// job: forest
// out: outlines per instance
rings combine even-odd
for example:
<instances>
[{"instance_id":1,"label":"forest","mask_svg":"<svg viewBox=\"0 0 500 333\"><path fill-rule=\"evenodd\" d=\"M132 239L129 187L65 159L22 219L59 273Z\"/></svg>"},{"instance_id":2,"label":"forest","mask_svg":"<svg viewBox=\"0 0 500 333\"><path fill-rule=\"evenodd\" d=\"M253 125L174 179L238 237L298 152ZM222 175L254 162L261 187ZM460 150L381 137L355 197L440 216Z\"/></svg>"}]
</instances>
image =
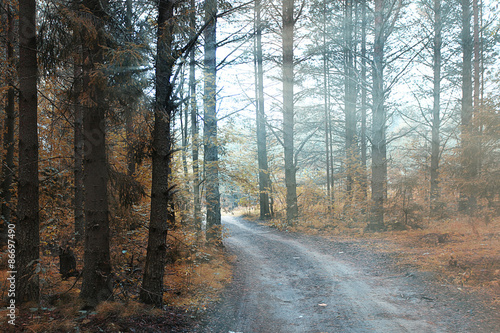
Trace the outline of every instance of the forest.
<instances>
[{"instance_id":1,"label":"forest","mask_svg":"<svg viewBox=\"0 0 500 333\"><path fill-rule=\"evenodd\" d=\"M376 237L403 245L414 240L447 248L440 252L458 284L474 283L500 293L500 174L499 3L492 0L282 0L119 0L0 0L0 207L0 283L1 325L14 331L67 332L121 331L112 321L134 328L136 319L165 331L208 309L231 279L232 257L223 244L229 236L221 216L234 213L283 231L365 239Z\"/></svg>"}]
</instances>

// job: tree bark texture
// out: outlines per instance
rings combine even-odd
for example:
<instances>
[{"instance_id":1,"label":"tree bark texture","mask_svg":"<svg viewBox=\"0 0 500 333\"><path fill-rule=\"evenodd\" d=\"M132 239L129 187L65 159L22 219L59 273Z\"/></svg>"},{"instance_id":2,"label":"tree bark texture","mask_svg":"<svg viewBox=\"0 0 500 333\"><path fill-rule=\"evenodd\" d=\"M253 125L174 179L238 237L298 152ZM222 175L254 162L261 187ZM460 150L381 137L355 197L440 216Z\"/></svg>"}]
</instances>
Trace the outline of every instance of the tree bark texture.
<instances>
[{"instance_id":1,"label":"tree bark texture","mask_svg":"<svg viewBox=\"0 0 500 333\"><path fill-rule=\"evenodd\" d=\"M384 106L384 79L383 75L384 67L384 46L385 42L384 29L384 0L375 0L375 7L374 14L375 18L374 29L373 71L373 87L372 91L373 103L372 111L373 115L372 132L372 179L371 183L372 195L372 202L370 222L368 228L374 230L379 230L384 229L384 203L385 189L387 182L386 145L386 112Z\"/></svg>"},{"instance_id":2,"label":"tree bark texture","mask_svg":"<svg viewBox=\"0 0 500 333\"><path fill-rule=\"evenodd\" d=\"M125 107L125 124L126 134L127 156L127 174L132 178L136 170L135 156L134 137L134 125L133 121L134 115L134 110L136 106L135 102L132 98ZM131 35L133 34L132 18L133 14L132 7L132 0L126 0L126 18L125 16L127 33Z\"/></svg>"},{"instance_id":3,"label":"tree bark texture","mask_svg":"<svg viewBox=\"0 0 500 333\"><path fill-rule=\"evenodd\" d=\"M198 109L196 102L196 61L195 48L193 47L189 53L189 101L191 112L191 135L193 143L192 147L193 171L193 190L194 212L193 211L195 229L201 234L201 212L200 189L199 153L199 149L200 145L199 138ZM196 30L196 6L194 0L190 0L191 11L189 21L191 32L191 38L193 38Z\"/></svg>"},{"instance_id":4,"label":"tree bark texture","mask_svg":"<svg viewBox=\"0 0 500 333\"><path fill-rule=\"evenodd\" d=\"M204 94L203 98L204 108L204 140L206 198L207 216L206 214L207 232L206 236L208 241L212 243L220 243L222 239L221 224L218 159L217 124L216 91L216 26L217 4L217 0L205 0L205 22L210 22L206 27L204 34L205 40L204 53Z\"/></svg>"},{"instance_id":5,"label":"tree bark texture","mask_svg":"<svg viewBox=\"0 0 500 333\"><path fill-rule=\"evenodd\" d=\"M361 126L360 135L362 176L361 183L363 195L367 198L367 185L368 187L367 176L367 136L366 132L367 126L367 110L368 106L367 97L367 63L366 59L367 55L366 44L366 34L367 16L366 12L367 8L366 0L362 0L361 5L362 16L361 21Z\"/></svg>"},{"instance_id":6,"label":"tree bark texture","mask_svg":"<svg viewBox=\"0 0 500 333\"><path fill-rule=\"evenodd\" d=\"M476 197L471 184L477 173L477 166L476 162L477 156L474 134L473 123L473 99L472 66L473 40L471 34L471 7L470 0L462 0L461 4L462 8L462 57L462 89L461 112L461 127L462 135L461 139L462 149L462 166L463 184L461 190L459 202L459 211L472 213L476 206Z\"/></svg>"},{"instance_id":7,"label":"tree bark texture","mask_svg":"<svg viewBox=\"0 0 500 333\"><path fill-rule=\"evenodd\" d=\"M473 0L473 39L474 57L474 61L473 65L474 69L474 78L473 97L474 115L479 115L480 101L480 61L481 45L480 36L479 29L480 31L479 22L479 5L478 0Z\"/></svg>"},{"instance_id":8,"label":"tree bark texture","mask_svg":"<svg viewBox=\"0 0 500 333\"><path fill-rule=\"evenodd\" d=\"M431 149L430 187L430 209L432 214L435 214L439 208L437 202L439 199L439 170L440 148L440 105L441 83L441 56L442 38L441 34L442 30L441 9L441 0L434 0L434 34L433 57L433 71L434 75L433 80L433 107L432 126Z\"/></svg>"},{"instance_id":9,"label":"tree bark texture","mask_svg":"<svg viewBox=\"0 0 500 333\"><path fill-rule=\"evenodd\" d=\"M84 189L83 185L84 181L83 168L84 142L83 127L83 120L84 110L81 104L82 82L82 78L81 55L75 57L74 72L74 95L73 99L74 111L74 222L75 242L76 244L80 243L84 236L85 215L84 212Z\"/></svg>"},{"instance_id":10,"label":"tree bark texture","mask_svg":"<svg viewBox=\"0 0 500 333\"><path fill-rule=\"evenodd\" d=\"M173 87L171 79L174 62L173 50L174 0L160 0L159 5L157 43L155 116L153 138L153 147L151 203L150 221L147 253L140 299L143 303L152 304L160 308L163 304L163 285L167 248L167 236L169 224L174 225L174 214L172 208L173 197L171 179L171 156L172 152L171 123L174 113L175 105L172 99Z\"/></svg>"},{"instance_id":11,"label":"tree bark texture","mask_svg":"<svg viewBox=\"0 0 500 333\"><path fill-rule=\"evenodd\" d=\"M285 174L286 196L286 220L288 224L292 224L298 217L298 207L296 187L296 167L294 159L294 65L293 48L294 26L295 22L294 17L294 0L284 0L282 9L283 29L282 33L283 71L282 77L283 81L283 134L284 154Z\"/></svg>"},{"instance_id":12,"label":"tree bark texture","mask_svg":"<svg viewBox=\"0 0 500 333\"><path fill-rule=\"evenodd\" d=\"M473 0L473 37L474 57L473 68L474 66L473 79L474 83L473 90L473 118L475 119L473 122L473 131L475 138L475 149L474 168L476 169L475 173L479 175L481 171L482 159L483 159L482 154L483 149L482 144L482 125L479 116L481 112L482 102L482 86L481 77L482 71L481 67L482 59L482 45L480 33L480 7L481 5L478 0Z\"/></svg>"},{"instance_id":13,"label":"tree bark texture","mask_svg":"<svg viewBox=\"0 0 500 333\"><path fill-rule=\"evenodd\" d=\"M330 109L329 96L330 92L329 81L329 70L327 38L327 17L326 0L324 0L323 3L323 78L324 100L325 143L326 166L327 186L327 207L329 213L332 213L333 208L331 179L333 176L333 171L330 164L330 136L331 132L330 127Z\"/></svg>"},{"instance_id":14,"label":"tree bark texture","mask_svg":"<svg viewBox=\"0 0 500 333\"><path fill-rule=\"evenodd\" d=\"M14 174L15 129L15 99L13 73L8 78L7 84L9 85L7 92L7 96L5 108L4 133L3 140L3 146L5 153L2 165L2 174L3 178L1 183L2 199L3 199L1 209L2 218L0 222L2 223L0 244L7 244L7 225L12 222L11 218L12 212L12 186ZM14 22L12 12L9 4L6 4L7 28L6 53L6 58L12 65L14 61Z\"/></svg>"},{"instance_id":15,"label":"tree bark texture","mask_svg":"<svg viewBox=\"0 0 500 333\"><path fill-rule=\"evenodd\" d=\"M110 240L108 194L107 187L109 178L106 151L106 121L107 103L105 90L107 86L107 77L98 67L104 63L103 46L105 45L104 24L107 19L106 8L102 8L102 3L91 0L86 0L81 4L89 10L82 13L82 17L87 17L90 13L96 35L87 34L83 35L83 91L87 97L84 101L83 129L84 141L84 153L83 157L84 175L83 181L85 190L84 205L85 214L84 265L82 276L82 287L80 295L87 306L93 307L103 301L111 299L112 293L112 281L110 255Z\"/></svg>"},{"instance_id":16,"label":"tree bark texture","mask_svg":"<svg viewBox=\"0 0 500 333\"><path fill-rule=\"evenodd\" d=\"M353 20L353 7L354 5L352 0L345 0L344 27L344 95L345 129L345 147L346 159L345 166L347 177L346 185L347 205L352 198L352 190L354 177L356 170L357 153L356 132L356 85L354 65Z\"/></svg>"},{"instance_id":17,"label":"tree bark texture","mask_svg":"<svg viewBox=\"0 0 500 333\"><path fill-rule=\"evenodd\" d=\"M335 208L335 195L336 197L335 190L335 174L334 172L335 168L334 161L335 163L334 138L334 125L331 113L329 111L327 122L328 120L329 144L330 159L329 157L330 165L330 180L331 184L330 186L331 190L330 201L332 208L332 213ZM326 104L331 105L330 99L330 95L328 95L328 100Z\"/></svg>"},{"instance_id":18,"label":"tree bark texture","mask_svg":"<svg viewBox=\"0 0 500 333\"><path fill-rule=\"evenodd\" d=\"M179 85L179 100L184 102L178 103L179 113L179 125L181 133L181 153L182 167L185 179L187 179L188 175L187 152L188 144L189 140L188 121L189 116L188 111L188 101L184 97L184 78L185 74L184 72L184 68L181 69L181 75L182 79Z\"/></svg>"},{"instance_id":19,"label":"tree bark texture","mask_svg":"<svg viewBox=\"0 0 500 333\"><path fill-rule=\"evenodd\" d=\"M35 0L19 0L19 137L19 171L18 198L16 232L17 267L16 285L17 289L16 300L18 304L29 301L39 303L39 279L37 269L39 265L39 191L38 168L37 100L37 57L36 18L36 5Z\"/></svg>"},{"instance_id":20,"label":"tree bark texture","mask_svg":"<svg viewBox=\"0 0 500 333\"><path fill-rule=\"evenodd\" d=\"M201 234L202 228L201 214L200 191L199 159L199 131L198 112L196 94L196 65L195 48L193 47L189 53L189 95L190 101L191 123L192 147L192 158L193 180L193 190L194 212L193 211L195 229L197 230L198 234ZM194 0L190 0L190 24L191 38L194 38L196 27L196 6Z\"/></svg>"},{"instance_id":21,"label":"tree bark texture","mask_svg":"<svg viewBox=\"0 0 500 333\"><path fill-rule=\"evenodd\" d=\"M262 5L261 0L255 0L255 14L256 44L255 51L257 83L256 94L256 107L257 141L259 176L259 195L260 217L262 219L267 219L271 217L270 210L269 194L270 192L270 180L268 167L267 148L267 141L265 115L264 102L264 84L263 61L262 38L262 32L261 11Z\"/></svg>"}]
</instances>

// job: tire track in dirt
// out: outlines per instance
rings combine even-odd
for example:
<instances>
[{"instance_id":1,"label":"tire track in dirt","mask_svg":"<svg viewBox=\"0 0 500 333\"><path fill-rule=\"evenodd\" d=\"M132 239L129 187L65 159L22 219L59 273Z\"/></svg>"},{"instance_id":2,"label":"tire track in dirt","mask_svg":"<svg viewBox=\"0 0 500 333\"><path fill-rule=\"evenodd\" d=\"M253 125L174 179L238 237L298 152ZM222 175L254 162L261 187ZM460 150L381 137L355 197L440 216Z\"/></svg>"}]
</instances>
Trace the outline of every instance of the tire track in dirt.
<instances>
[{"instance_id":1,"label":"tire track in dirt","mask_svg":"<svg viewBox=\"0 0 500 333\"><path fill-rule=\"evenodd\" d=\"M357 261L346 253L308 236L296 237L231 216L225 216L222 221L229 231L230 236L224 242L227 249L238 257L232 283L225 292L214 312L210 314L204 332L280 333L333 332L469 332L450 325L449 312L442 313L430 302L418 296L422 291L414 290L415 286L407 283L408 276L398 275L383 267L378 267L377 275L369 271L377 264L375 259L366 261Z\"/></svg>"}]
</instances>

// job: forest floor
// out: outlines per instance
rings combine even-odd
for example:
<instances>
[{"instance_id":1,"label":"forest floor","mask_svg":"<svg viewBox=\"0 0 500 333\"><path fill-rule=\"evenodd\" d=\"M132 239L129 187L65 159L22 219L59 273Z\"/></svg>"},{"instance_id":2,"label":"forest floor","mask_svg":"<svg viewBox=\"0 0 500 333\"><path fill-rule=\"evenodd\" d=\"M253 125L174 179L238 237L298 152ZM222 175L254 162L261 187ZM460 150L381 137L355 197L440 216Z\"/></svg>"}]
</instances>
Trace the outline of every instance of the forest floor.
<instances>
[{"instance_id":1,"label":"forest floor","mask_svg":"<svg viewBox=\"0 0 500 333\"><path fill-rule=\"evenodd\" d=\"M115 302L105 302L93 311L82 311L78 299L80 281L76 277L62 282L57 269L57 256L45 255L42 305L26 305L20 312L12 332L201 332L232 333L355 332L497 332L500 325L500 221L493 221L487 225L459 219L440 221L439 225L413 230L365 234L362 227L333 225L330 221L305 221L291 228L284 228L275 221L264 222L231 215L222 217L227 235L224 249L215 251L205 247L181 249L178 260L167 268L165 303L169 305L163 310L149 308L135 301L136 286L140 283L141 270L118 272ZM4 307L0 312L0 331L8 332L6 312ZM1 282L0 296L3 300L7 296ZM134 256L122 260L134 263ZM5 281L4 271L0 271L1 281Z\"/></svg>"},{"instance_id":2,"label":"forest floor","mask_svg":"<svg viewBox=\"0 0 500 333\"><path fill-rule=\"evenodd\" d=\"M438 233L427 231L390 232L377 234L337 235L308 235L301 232L285 232L237 217L227 216L222 219L230 235L224 242L228 253L236 255L233 281L223 293L221 300L209 313L203 326L195 332L301 332L497 332L500 325L499 307L500 291L497 283L499 263L495 236L475 237L474 244L482 248L482 253L476 254L467 252L474 249L465 235Z\"/></svg>"},{"instance_id":3,"label":"forest floor","mask_svg":"<svg viewBox=\"0 0 500 333\"><path fill-rule=\"evenodd\" d=\"M114 286L113 299L100 304L94 309L85 309L79 297L82 282L80 277L71 277L66 280L62 279L59 270L59 260L56 252L48 250L43 252L41 259L43 268L40 273L41 295L41 304L25 304L16 310L15 326L8 324L7 291L7 251L0 252L0 332L35 332L39 333L100 332L112 333L125 332L150 333L169 332L194 332L200 324L200 319L206 312L207 307L215 301L231 278L232 265L226 251L193 242L191 237L172 232L168 235L172 243L170 255L173 259L166 266L165 278L164 309L158 309L138 302L138 292L142 279L141 262L144 261L145 247L139 244L130 244L126 238L120 242L114 241L112 251L114 262ZM81 272L84 263L78 259L77 269ZM78 258L82 257L82 253L77 253ZM142 244L147 244L144 238Z\"/></svg>"}]
</instances>

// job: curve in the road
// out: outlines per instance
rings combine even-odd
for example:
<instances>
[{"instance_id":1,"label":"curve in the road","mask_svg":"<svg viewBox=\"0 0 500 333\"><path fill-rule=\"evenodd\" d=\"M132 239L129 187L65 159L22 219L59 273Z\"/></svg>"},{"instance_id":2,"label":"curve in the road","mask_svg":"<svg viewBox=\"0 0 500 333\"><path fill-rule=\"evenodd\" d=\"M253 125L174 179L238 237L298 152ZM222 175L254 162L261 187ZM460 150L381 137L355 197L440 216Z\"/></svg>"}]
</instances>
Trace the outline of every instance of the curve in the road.
<instances>
[{"instance_id":1,"label":"curve in the road","mask_svg":"<svg viewBox=\"0 0 500 333\"><path fill-rule=\"evenodd\" d=\"M368 263L351 263L342 252L334 252L330 249L326 249L312 239L295 239L272 229L249 222L237 217L225 216L223 221L230 235L225 241L226 247L238 257L233 283L228 289L220 305L212 316L207 327L207 332L279 333L334 332L450 332L440 314L428 303L423 300L402 296L414 293L404 282L404 277L392 276L375 276L366 272L365 267L358 267Z\"/></svg>"}]
</instances>

